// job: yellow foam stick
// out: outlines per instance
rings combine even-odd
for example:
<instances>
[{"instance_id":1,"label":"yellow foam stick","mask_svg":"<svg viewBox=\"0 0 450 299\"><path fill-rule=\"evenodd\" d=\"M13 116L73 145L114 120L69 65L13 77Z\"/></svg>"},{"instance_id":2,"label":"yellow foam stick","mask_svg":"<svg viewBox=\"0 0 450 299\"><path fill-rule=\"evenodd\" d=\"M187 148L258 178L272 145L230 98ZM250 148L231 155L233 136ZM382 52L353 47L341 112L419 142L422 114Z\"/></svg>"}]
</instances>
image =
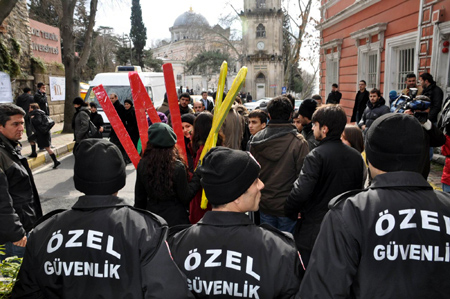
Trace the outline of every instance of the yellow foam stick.
<instances>
[{"instance_id":1,"label":"yellow foam stick","mask_svg":"<svg viewBox=\"0 0 450 299\"><path fill-rule=\"evenodd\" d=\"M247 67L242 67L234 80L231 88L220 107L219 111L216 111L215 114L217 113L217 118L215 122L213 118L213 124L210 132L206 141L199 160L199 165L201 165L204 157L209 150L214 146L214 135L218 133L232 105L236 96L241 88L245 80L247 72ZM206 209L208 201L203 190L201 205L201 209Z\"/></svg>"},{"instance_id":2,"label":"yellow foam stick","mask_svg":"<svg viewBox=\"0 0 450 299\"><path fill-rule=\"evenodd\" d=\"M220 73L218 85L216 95L215 112L219 112L222 103L223 95L227 73L228 68L227 63L228 62L224 61L223 62L220 69ZM216 146L217 141L218 137L218 133L216 131L213 136L213 147ZM218 119L217 115L219 114L215 113L213 119L213 123Z\"/></svg>"}]
</instances>

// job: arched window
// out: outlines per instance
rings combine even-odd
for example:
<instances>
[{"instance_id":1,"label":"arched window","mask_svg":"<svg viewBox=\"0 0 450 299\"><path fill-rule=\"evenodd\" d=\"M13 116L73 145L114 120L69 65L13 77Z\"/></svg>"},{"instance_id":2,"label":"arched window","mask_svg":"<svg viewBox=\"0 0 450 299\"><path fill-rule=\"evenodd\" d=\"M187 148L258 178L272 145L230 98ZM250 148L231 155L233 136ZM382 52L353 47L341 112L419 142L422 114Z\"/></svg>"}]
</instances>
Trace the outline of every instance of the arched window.
<instances>
[{"instance_id":1,"label":"arched window","mask_svg":"<svg viewBox=\"0 0 450 299\"><path fill-rule=\"evenodd\" d=\"M265 28L262 24L260 24L257 26L256 33L256 37L266 37L266 33Z\"/></svg>"},{"instance_id":2,"label":"arched window","mask_svg":"<svg viewBox=\"0 0 450 299\"><path fill-rule=\"evenodd\" d=\"M266 6L266 1L264 0L257 0L257 8L265 8Z\"/></svg>"}]
</instances>

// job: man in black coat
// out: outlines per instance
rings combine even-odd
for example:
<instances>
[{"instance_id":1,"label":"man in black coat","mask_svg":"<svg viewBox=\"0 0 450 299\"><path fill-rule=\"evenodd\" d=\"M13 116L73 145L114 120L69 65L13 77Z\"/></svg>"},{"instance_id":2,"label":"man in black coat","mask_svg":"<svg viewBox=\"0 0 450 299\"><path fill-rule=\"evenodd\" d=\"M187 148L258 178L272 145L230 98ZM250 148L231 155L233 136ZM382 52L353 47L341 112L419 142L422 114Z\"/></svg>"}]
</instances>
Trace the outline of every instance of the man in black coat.
<instances>
[{"instance_id":1,"label":"man in black coat","mask_svg":"<svg viewBox=\"0 0 450 299\"><path fill-rule=\"evenodd\" d=\"M448 298L450 291L449 243L450 203L450 195L433 189L421 175L421 159L428 149L425 145L423 130L416 118L403 114L389 114L381 115L367 131L365 149L372 179L372 185L367 189L347 192L331 200L329 204L330 210L324 218L299 294L301 298Z\"/></svg>"},{"instance_id":2,"label":"man in black coat","mask_svg":"<svg viewBox=\"0 0 450 299\"><path fill-rule=\"evenodd\" d=\"M300 279L300 260L291 234L283 233L268 225L256 226L245 213L258 210L263 184L259 178L260 166L248 152L221 147L217 147L210 150L204 158L200 171L202 176L201 183L212 208L197 224L185 229L173 227L169 239L172 255L179 268L186 274L189 288L197 298L293 298L298 290Z\"/></svg>"},{"instance_id":3,"label":"man in black coat","mask_svg":"<svg viewBox=\"0 0 450 299\"><path fill-rule=\"evenodd\" d=\"M432 76L428 73L424 73L419 76L419 80L423 89L422 94L426 96L430 99L431 104L430 105L429 120L434 124L436 124L438 115L442 108L443 96L443 92L441 88L437 86L435 81L434 81Z\"/></svg>"},{"instance_id":4,"label":"man in black coat","mask_svg":"<svg viewBox=\"0 0 450 299\"><path fill-rule=\"evenodd\" d=\"M40 109L40 110L44 111L46 115L50 115L49 110L49 108L46 93L46 85L43 83L41 82L37 84L37 87L38 89L34 96L34 102L38 104Z\"/></svg>"},{"instance_id":5,"label":"man in black coat","mask_svg":"<svg viewBox=\"0 0 450 299\"><path fill-rule=\"evenodd\" d=\"M342 95L339 91L338 88L338 84L334 83L333 85L332 83L332 89L328 96L327 101L326 99L326 104L340 104L340 102Z\"/></svg>"},{"instance_id":6,"label":"man in black coat","mask_svg":"<svg viewBox=\"0 0 450 299\"><path fill-rule=\"evenodd\" d=\"M30 235L22 265L12 294L14 298L187 298L191 296L187 288L186 279L172 260L169 250L165 241L168 229L166 222L160 217L147 211L136 209L117 196L119 190L125 186L126 178L125 165L118 148L109 141L98 139L82 140L75 150L74 179L75 188L86 195L82 195L71 209L42 219Z\"/></svg>"},{"instance_id":7,"label":"man in black coat","mask_svg":"<svg viewBox=\"0 0 450 299\"><path fill-rule=\"evenodd\" d=\"M34 181L32 173L28 165L27 159L20 154L20 145L19 141L22 137L23 131L25 111L19 107L13 104L0 104L0 216L0 244L5 244L6 256L0 256L1 259L12 256L23 256L27 242L27 235L32 229L34 224L38 218L42 216L42 212L38 194Z\"/></svg>"},{"instance_id":8,"label":"man in black coat","mask_svg":"<svg viewBox=\"0 0 450 299\"><path fill-rule=\"evenodd\" d=\"M28 113L30 104L34 102L34 98L31 94L31 89L27 87L26 86L23 90L23 94L19 96L16 100L16 105L22 108L26 113L25 118L24 116L25 122L25 128L27 136L28 137L29 137L33 134L32 130L29 115Z\"/></svg>"},{"instance_id":9,"label":"man in black coat","mask_svg":"<svg viewBox=\"0 0 450 299\"><path fill-rule=\"evenodd\" d=\"M361 189L363 185L364 162L360 153L354 149L342 143L340 138L347 122L347 118L343 108L338 105L326 105L317 109L312 118L315 139L320 141L319 145L308 154L305 158L301 172L292 189L284 207L286 216L292 219L298 219L294 234L297 246L305 266L308 264L309 258L323 218L328 211L328 203L334 196L353 189Z\"/></svg>"},{"instance_id":10,"label":"man in black coat","mask_svg":"<svg viewBox=\"0 0 450 299\"><path fill-rule=\"evenodd\" d=\"M122 104L118 98L118 95L115 93L110 93L109 97L120 119L121 119L122 123L124 123L126 110L125 109L124 105ZM113 128L111 126L111 131L109 136L109 140L119 148L122 153L124 160L129 160L124 148L123 147L120 141Z\"/></svg>"},{"instance_id":11,"label":"man in black coat","mask_svg":"<svg viewBox=\"0 0 450 299\"><path fill-rule=\"evenodd\" d=\"M366 89L366 81L362 80L359 83L359 90L356 95L355 100L355 102L351 119L351 122L356 122L356 124L358 124L362 117L364 111L369 100L369 93Z\"/></svg>"}]
</instances>

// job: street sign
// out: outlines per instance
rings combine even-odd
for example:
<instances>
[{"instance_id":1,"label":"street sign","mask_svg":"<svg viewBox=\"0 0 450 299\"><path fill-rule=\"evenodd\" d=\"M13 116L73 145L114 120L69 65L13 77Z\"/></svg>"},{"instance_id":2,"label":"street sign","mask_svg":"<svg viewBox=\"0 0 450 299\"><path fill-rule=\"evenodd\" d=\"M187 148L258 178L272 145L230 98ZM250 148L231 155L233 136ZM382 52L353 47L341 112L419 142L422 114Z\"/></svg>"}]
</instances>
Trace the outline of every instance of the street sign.
<instances>
[{"instance_id":1,"label":"street sign","mask_svg":"<svg viewBox=\"0 0 450 299\"><path fill-rule=\"evenodd\" d=\"M286 94L287 91L286 86L283 86L282 89L282 94Z\"/></svg>"}]
</instances>

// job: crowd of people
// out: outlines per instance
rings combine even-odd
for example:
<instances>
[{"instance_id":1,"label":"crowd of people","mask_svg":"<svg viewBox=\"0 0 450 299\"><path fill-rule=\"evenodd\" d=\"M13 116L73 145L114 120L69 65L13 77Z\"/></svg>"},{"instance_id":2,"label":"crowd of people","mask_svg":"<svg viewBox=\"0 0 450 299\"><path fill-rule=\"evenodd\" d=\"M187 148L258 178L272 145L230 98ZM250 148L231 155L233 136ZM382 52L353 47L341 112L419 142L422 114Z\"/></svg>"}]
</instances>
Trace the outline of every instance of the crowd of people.
<instances>
[{"instance_id":1,"label":"crowd of people","mask_svg":"<svg viewBox=\"0 0 450 299\"><path fill-rule=\"evenodd\" d=\"M77 97L74 101L75 161L73 178L76 189L84 193L70 210L53 212L43 216L32 174L18 147L25 124L26 111L13 104L0 104L0 186L1 208L0 243L6 244L7 256L15 255L24 257L12 298L78 298L82 296L112 298L210 298L214 297L277 298L446 298L450 290L449 250L450 194L434 190L426 181L430 167L430 147L443 146L443 154L450 151L450 137L439 130L436 106L443 106L434 82L427 74L421 74L422 93L430 103L428 110L393 113L378 89L365 90L366 82L361 79L350 124L336 83L324 105L319 94L303 101L296 112L293 97L284 95L273 98L264 109L247 111L239 96L230 110L218 136L217 145L199 161L213 122L214 104L204 92L200 100L192 102L190 93L179 93L179 103L186 158L180 154L166 97L158 112L162 122L152 124L149 118L148 140L136 170L135 206L126 205L120 194L126 179L125 167L129 160L113 130L108 140L102 136L103 124L98 118L95 103L89 106ZM110 98L136 147L139 137L132 100L121 103L115 93ZM92 121L99 130L99 138L89 138L83 133ZM417 86L408 74L405 95ZM450 173L444 170L446 186L450 186ZM201 208L203 193L209 202L206 208Z\"/></svg>"}]
</instances>

